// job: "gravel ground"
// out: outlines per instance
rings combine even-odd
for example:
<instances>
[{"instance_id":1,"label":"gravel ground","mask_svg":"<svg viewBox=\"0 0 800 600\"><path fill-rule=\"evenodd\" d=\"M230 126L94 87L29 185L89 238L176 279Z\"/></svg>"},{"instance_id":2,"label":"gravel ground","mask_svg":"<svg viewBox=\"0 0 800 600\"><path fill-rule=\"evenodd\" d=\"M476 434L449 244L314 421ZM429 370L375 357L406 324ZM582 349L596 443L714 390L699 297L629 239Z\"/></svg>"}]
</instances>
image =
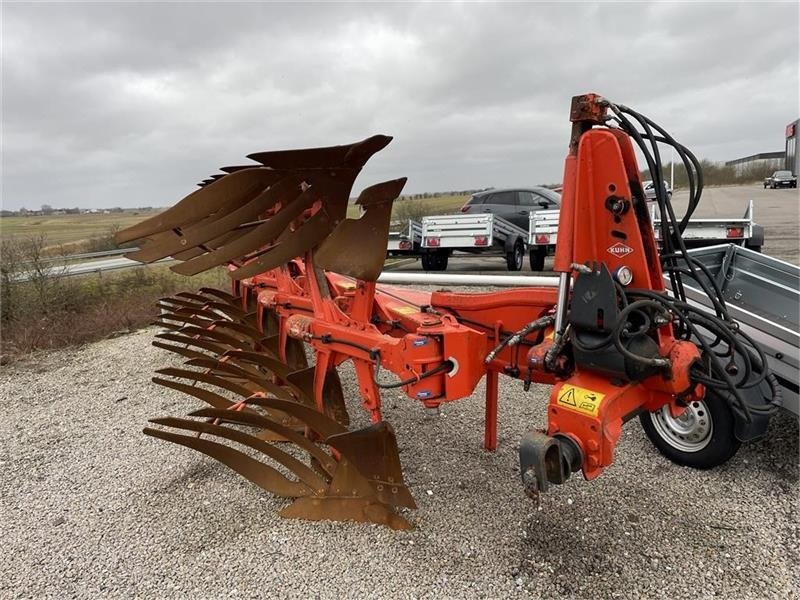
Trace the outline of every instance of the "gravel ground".
<instances>
[{"instance_id":1,"label":"gravel ground","mask_svg":"<svg viewBox=\"0 0 800 600\"><path fill-rule=\"evenodd\" d=\"M197 403L148 382L153 370L173 361L172 355L151 347L152 329L3 367L1 405L7 417L0 424L0 521L4 525L0 565L0 597L128 597L435 598L509 597L640 598L798 598L798 422L786 414L774 419L768 439L744 448L729 464L708 473L677 467L659 456L636 423L628 424L618 447L617 463L593 483L575 478L544 496L540 512L521 494L515 445L526 428L542 427L548 387L534 387L526 395L518 382L503 382L498 453L482 450L482 387L472 397L444 407L440 417L426 417L419 406L398 394L385 397L385 414L397 431L406 477L420 508L406 514L417 529L398 533L373 525L298 522L280 519L275 513L285 504L199 453L146 437L139 432L148 417L184 414ZM355 389L345 384L346 395L355 399ZM354 404L350 414L362 414Z\"/></svg>"},{"instance_id":2,"label":"gravel ground","mask_svg":"<svg viewBox=\"0 0 800 600\"><path fill-rule=\"evenodd\" d=\"M420 407L400 394L384 396L385 416L396 428L407 481L420 507L404 514L417 529L398 533L373 525L300 522L280 519L276 513L286 502L271 496L215 462L195 452L141 435L141 428L149 417L185 414L198 403L149 382L152 371L176 360L174 356L149 346L154 329L82 347L41 355L36 360L2 367L0 404L9 417L0 423L0 520L3 536L0 546L0 597L116 597L447 598L800 598L800 543L798 539L798 420L784 413L774 418L768 438L743 448L729 464L707 473L671 465L654 450L635 421L627 426L618 447L616 464L591 484L576 478L544 495L540 511L521 493L515 446L526 428L542 428L549 387L535 386L526 394L518 382L502 381L498 452L482 450L483 386L470 398L444 407L439 418L426 417ZM797 190L765 190L753 187L707 189L699 216L732 216L750 197L756 201L756 217L767 229L765 252L796 263L799 257ZM355 398L352 373L342 372L346 396ZM363 412L353 402L350 414L365 423Z\"/></svg>"}]
</instances>

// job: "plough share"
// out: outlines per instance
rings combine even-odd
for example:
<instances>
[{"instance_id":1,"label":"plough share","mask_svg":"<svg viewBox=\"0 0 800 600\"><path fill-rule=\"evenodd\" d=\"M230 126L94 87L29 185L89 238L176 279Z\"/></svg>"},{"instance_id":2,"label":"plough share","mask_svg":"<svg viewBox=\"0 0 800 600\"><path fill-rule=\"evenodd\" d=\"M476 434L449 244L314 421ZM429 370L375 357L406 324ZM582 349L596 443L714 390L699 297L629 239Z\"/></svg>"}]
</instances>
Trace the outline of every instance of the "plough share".
<instances>
[{"instance_id":1,"label":"plough share","mask_svg":"<svg viewBox=\"0 0 800 600\"><path fill-rule=\"evenodd\" d=\"M223 168L175 206L118 234L118 242L142 241L127 257L146 263L173 256L173 271L190 276L225 264L232 280L232 292L204 289L161 300L160 332L154 345L186 358L184 366L161 369L153 382L197 398L204 406L186 417L155 418L143 433L201 451L273 494L295 499L280 512L286 518L374 521L400 530L411 525L396 509L416 506L403 478L394 430L381 416L381 389L397 388L428 409L469 396L482 377L486 376L485 449L496 449L498 376L516 378L527 390L532 382L551 385L546 431L529 431L520 443L520 464L524 490L534 497L578 471L591 480L612 464L622 425L638 413L668 407L677 416L692 399L711 397L730 404L739 421L742 440L761 434L781 400L759 348L736 332L718 289L706 289L714 301L715 315L692 308L682 295L681 276L703 267L686 254L680 233L700 198L702 174L693 155L653 122L630 109L590 94L573 98L570 116L572 131L565 165L558 246L555 261L559 287L522 288L484 293L428 292L376 284L384 262L392 205L403 189L405 178L384 182L362 190L357 202L363 212L358 219L345 218L354 180L368 159L392 140L380 135L346 146L250 154L251 164ZM662 190L658 142L674 145L690 174L690 206L680 222L663 193L658 196L664 226L660 254L652 232L633 145L641 147L658 190ZM346 361L353 363L361 405L368 413L373 425L352 430L337 368Z\"/></svg>"}]
</instances>

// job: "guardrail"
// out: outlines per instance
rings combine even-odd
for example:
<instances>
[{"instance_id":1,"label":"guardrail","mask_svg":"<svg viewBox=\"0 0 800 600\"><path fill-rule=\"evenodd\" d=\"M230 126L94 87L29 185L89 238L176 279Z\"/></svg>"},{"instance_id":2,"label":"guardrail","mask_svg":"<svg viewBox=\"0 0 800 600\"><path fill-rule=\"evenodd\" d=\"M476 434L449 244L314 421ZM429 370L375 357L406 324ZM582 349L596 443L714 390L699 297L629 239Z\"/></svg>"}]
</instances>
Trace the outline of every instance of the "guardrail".
<instances>
[{"instance_id":1,"label":"guardrail","mask_svg":"<svg viewBox=\"0 0 800 600\"><path fill-rule=\"evenodd\" d=\"M17 282L25 282L40 277L48 278L77 276L95 273L100 273L136 267L146 267L152 265L160 265L172 263L174 259L167 258L147 264L143 264L123 257L117 258L108 258L104 260L96 260L74 264L66 264L71 260L80 260L88 255L73 255L61 257L46 262L45 269L40 273L35 273L30 270L19 272L12 279ZM95 258L112 257L135 250L135 247L121 250L110 251L99 253L87 253Z\"/></svg>"},{"instance_id":2,"label":"guardrail","mask_svg":"<svg viewBox=\"0 0 800 600\"><path fill-rule=\"evenodd\" d=\"M111 256L119 256L139 249L135 247L130 248L120 248L111 250L77 254L44 258L38 261L45 264L49 264L63 262L70 262L87 259L100 258Z\"/></svg>"}]
</instances>

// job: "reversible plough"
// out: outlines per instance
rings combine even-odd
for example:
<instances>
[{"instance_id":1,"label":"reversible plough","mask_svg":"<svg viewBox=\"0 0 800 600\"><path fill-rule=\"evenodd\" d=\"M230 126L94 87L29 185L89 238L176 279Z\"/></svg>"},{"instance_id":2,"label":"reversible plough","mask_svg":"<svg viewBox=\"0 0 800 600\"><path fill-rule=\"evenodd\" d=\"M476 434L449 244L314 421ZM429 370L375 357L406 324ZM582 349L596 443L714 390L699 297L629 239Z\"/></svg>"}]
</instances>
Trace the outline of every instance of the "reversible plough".
<instances>
[{"instance_id":1,"label":"reversible plough","mask_svg":"<svg viewBox=\"0 0 800 600\"><path fill-rule=\"evenodd\" d=\"M524 490L533 496L580 470L590 480L611 464L623 423L639 412L668 406L676 415L711 388L739 414L743 429L757 435L780 400L748 393L770 378L757 347L739 339L714 289L716 314L704 314L682 301L680 275L699 269L686 255L680 235L703 186L694 157L647 118L592 94L573 98L571 111L572 133L565 169L555 269L560 275L558 287L515 289L485 293L427 292L376 284L384 263L392 205L403 189L405 178L367 187L359 196L360 218L345 218L354 180L368 159L392 140L380 135L346 146L250 154L253 164L226 167L170 209L119 233L118 242L141 240L141 247L126 256L145 263L168 257L181 261L171 269L187 276L226 264L233 282L231 293L207 288L162 300L156 346L186 358L184 366L161 369L153 382L197 398L205 406L185 417L154 418L146 434L192 448L220 461L265 490L295 500L281 511L282 517L376 522L398 529L410 526L395 508L416 506L404 482L394 430L381 416L381 389L396 388L429 409L470 395L481 378L486 377L485 448L496 448L498 374L518 379L527 390L532 382L551 385L547 430L526 433L519 448ZM656 157L644 152L658 188L661 179L656 142L674 144L692 177L690 209L681 224L662 193L665 247L659 255L645 203L631 139L644 149L649 141ZM350 430L347 406L337 369L345 360L353 363L361 405L370 415L372 426ZM665 291L663 272L669 275L671 294Z\"/></svg>"}]
</instances>

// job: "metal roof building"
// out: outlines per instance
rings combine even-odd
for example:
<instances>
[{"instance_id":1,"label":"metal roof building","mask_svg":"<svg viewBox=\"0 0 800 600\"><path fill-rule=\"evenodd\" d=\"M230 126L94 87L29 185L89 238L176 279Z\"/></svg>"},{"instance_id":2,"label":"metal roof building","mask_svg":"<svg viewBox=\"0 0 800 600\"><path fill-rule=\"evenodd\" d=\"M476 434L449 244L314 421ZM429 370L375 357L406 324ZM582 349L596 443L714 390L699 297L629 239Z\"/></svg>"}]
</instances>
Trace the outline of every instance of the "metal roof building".
<instances>
[{"instance_id":1,"label":"metal roof building","mask_svg":"<svg viewBox=\"0 0 800 600\"><path fill-rule=\"evenodd\" d=\"M800 118L786 126L785 134L786 140L785 163L785 168L791 171L793 175L797 176L800 172L800 163L797 150L798 135L800 132Z\"/></svg>"},{"instance_id":2,"label":"metal roof building","mask_svg":"<svg viewBox=\"0 0 800 600\"><path fill-rule=\"evenodd\" d=\"M737 176L741 176L747 169L755 167L766 166L777 169L783 169L786 153L781 150L776 152L768 152L756 154L726 162L725 166L733 166Z\"/></svg>"}]
</instances>

